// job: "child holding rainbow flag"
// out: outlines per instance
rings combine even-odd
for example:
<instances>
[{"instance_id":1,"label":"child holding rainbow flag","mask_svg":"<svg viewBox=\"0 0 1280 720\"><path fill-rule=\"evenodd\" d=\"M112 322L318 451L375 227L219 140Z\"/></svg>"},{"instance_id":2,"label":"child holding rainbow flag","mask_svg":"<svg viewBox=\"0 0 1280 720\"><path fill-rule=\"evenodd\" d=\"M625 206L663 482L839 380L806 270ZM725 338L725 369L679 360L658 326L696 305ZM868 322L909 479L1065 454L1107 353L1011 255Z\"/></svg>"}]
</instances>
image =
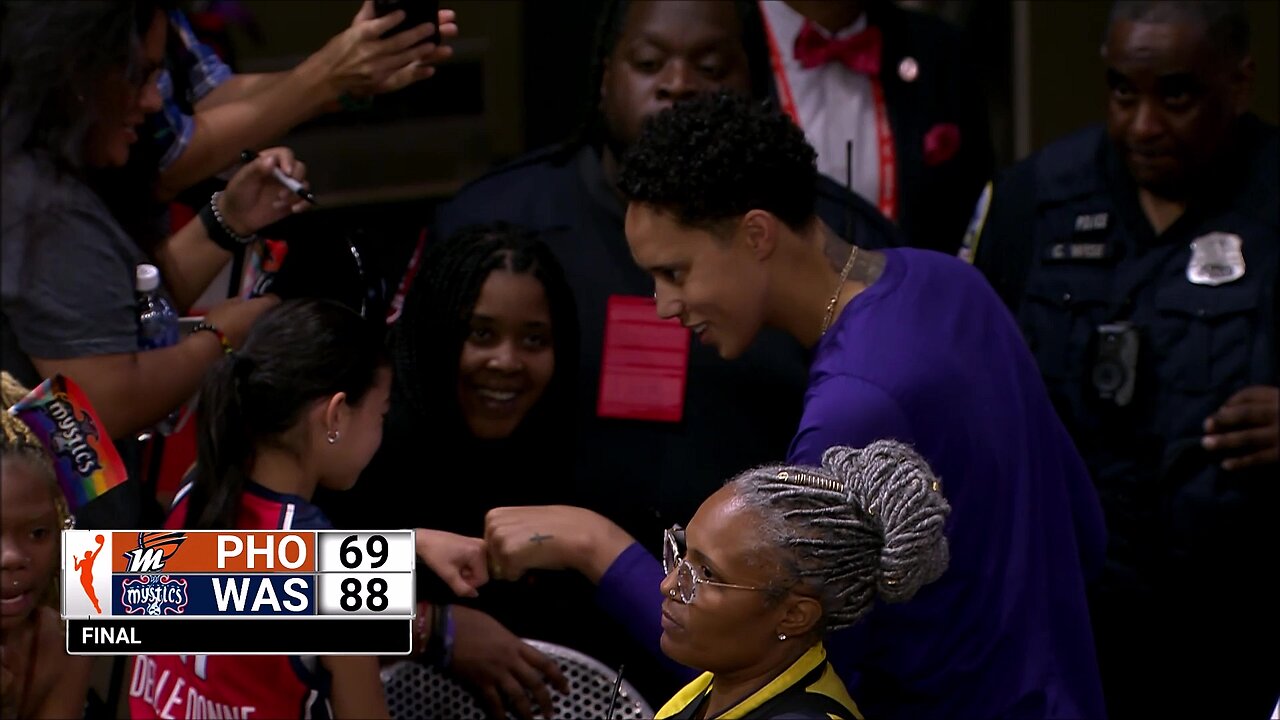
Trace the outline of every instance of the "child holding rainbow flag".
<instances>
[{"instance_id":1,"label":"child holding rainbow flag","mask_svg":"<svg viewBox=\"0 0 1280 720\"><path fill-rule=\"evenodd\" d=\"M72 525L71 511L123 480L123 468L109 441L67 445L48 444L51 426L40 421L70 411L72 419L93 420L87 405L76 407L66 397L79 391L67 381L55 377L30 394L7 373L0 373L0 395L5 409L0 415L0 582L0 630L4 631L0 654L0 716L10 718L82 717L89 683L90 658L67 656L63 628L57 607L60 531ZM89 467L86 446L98 460L96 469Z\"/></svg>"}]
</instances>

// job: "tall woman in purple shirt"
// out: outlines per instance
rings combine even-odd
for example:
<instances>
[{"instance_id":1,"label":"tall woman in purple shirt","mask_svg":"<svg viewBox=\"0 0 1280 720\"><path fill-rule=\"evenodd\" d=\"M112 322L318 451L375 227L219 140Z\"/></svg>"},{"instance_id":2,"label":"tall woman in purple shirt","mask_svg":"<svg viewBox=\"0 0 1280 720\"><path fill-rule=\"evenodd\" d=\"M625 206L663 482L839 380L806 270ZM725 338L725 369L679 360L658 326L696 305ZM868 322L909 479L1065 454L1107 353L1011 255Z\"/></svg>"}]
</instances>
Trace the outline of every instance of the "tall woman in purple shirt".
<instances>
[{"instance_id":1,"label":"tall woman in purple shirt","mask_svg":"<svg viewBox=\"0 0 1280 720\"><path fill-rule=\"evenodd\" d=\"M624 162L620 186L629 199L626 232L634 259L654 276L659 314L678 320L727 359L741 355L764 325L786 331L814 352L801 420L787 462L815 465L828 447L893 439L915 446L946 485L952 510L946 532L953 559L947 572L908 603L874 608L864 622L828 640L831 661L868 718L1101 718L1104 712L1085 595L1086 577L1101 566L1105 535L1098 500L1083 464L1051 405L1037 369L1013 320L978 272L944 254L913 249L832 253L834 232L813 215L814 153L797 127L776 110L726 95L703 95L653 118ZM533 566L569 566L600 582L597 598L653 647L660 636L660 564L604 518L571 508L507 509L492 511L487 536L503 577Z\"/></svg>"}]
</instances>

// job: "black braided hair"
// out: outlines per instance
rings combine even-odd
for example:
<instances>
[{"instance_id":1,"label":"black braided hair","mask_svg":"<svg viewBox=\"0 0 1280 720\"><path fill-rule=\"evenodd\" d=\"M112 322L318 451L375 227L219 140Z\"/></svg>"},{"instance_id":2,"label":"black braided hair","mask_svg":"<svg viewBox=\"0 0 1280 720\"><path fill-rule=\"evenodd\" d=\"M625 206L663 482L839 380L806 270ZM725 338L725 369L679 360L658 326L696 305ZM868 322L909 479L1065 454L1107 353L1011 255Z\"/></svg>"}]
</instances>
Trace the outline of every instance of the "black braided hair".
<instances>
[{"instance_id":1,"label":"black braided hair","mask_svg":"<svg viewBox=\"0 0 1280 720\"><path fill-rule=\"evenodd\" d=\"M397 392L436 437L453 438L467 434L457 398L459 361L481 288L491 272L500 268L519 274L531 274L543 285L551 316L555 371L544 393L516 432L522 435L530 429L550 435L569 433L579 356L578 318L572 293L558 260L534 232L504 222L462 228L444 241L431 244L423 255L421 270L406 298L403 311L393 330L391 340Z\"/></svg>"}]
</instances>

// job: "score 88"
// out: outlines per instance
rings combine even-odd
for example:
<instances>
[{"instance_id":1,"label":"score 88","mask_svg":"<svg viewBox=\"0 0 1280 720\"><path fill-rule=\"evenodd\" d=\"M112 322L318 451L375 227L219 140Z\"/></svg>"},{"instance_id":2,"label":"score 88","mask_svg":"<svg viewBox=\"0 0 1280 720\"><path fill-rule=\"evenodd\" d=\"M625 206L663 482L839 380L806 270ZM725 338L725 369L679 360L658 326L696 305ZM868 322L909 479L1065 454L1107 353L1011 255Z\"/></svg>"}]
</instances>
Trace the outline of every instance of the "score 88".
<instances>
[{"instance_id":1,"label":"score 88","mask_svg":"<svg viewBox=\"0 0 1280 720\"><path fill-rule=\"evenodd\" d=\"M359 533L327 531L321 533L319 554L320 566L318 601L320 615L412 615L414 602L413 570L416 558L412 531L392 531L377 533Z\"/></svg>"},{"instance_id":2,"label":"score 88","mask_svg":"<svg viewBox=\"0 0 1280 720\"><path fill-rule=\"evenodd\" d=\"M367 589L367 604L361 594L361 579L349 576L342 579L341 588L340 607L346 612L359 612L365 604L370 611L381 612L387 609L388 603L386 594L387 583L384 577L374 577L368 580Z\"/></svg>"},{"instance_id":3,"label":"score 88","mask_svg":"<svg viewBox=\"0 0 1280 720\"><path fill-rule=\"evenodd\" d=\"M412 615L416 592L411 573L354 573L346 574L331 573L320 575L319 594L319 614L364 615Z\"/></svg>"}]
</instances>

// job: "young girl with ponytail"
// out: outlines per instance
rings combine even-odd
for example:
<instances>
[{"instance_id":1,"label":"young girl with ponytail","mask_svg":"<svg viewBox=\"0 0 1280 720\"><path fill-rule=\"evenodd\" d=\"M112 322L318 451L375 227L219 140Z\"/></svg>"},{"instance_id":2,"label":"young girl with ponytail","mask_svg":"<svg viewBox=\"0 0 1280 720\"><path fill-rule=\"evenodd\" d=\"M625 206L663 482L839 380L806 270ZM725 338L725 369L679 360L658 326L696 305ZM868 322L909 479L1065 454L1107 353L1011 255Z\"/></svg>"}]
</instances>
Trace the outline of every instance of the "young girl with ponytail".
<instances>
[{"instance_id":1,"label":"young girl with ponytail","mask_svg":"<svg viewBox=\"0 0 1280 720\"><path fill-rule=\"evenodd\" d=\"M380 444L391 383L391 370L379 331L351 310L325 300L288 301L267 312L252 329L242 349L228 356L209 373L198 404L198 458L194 481L179 490L165 528L214 529L327 529L333 526L310 499L318 486L338 491L352 487ZM133 678L171 673L170 687L186 686L179 698L130 692L133 718L179 715L176 706L193 701L224 710L232 716L370 718L388 717L376 656L287 657L283 656L138 656ZM483 541L418 529L417 554L459 593L470 594L487 579Z\"/></svg>"}]
</instances>

